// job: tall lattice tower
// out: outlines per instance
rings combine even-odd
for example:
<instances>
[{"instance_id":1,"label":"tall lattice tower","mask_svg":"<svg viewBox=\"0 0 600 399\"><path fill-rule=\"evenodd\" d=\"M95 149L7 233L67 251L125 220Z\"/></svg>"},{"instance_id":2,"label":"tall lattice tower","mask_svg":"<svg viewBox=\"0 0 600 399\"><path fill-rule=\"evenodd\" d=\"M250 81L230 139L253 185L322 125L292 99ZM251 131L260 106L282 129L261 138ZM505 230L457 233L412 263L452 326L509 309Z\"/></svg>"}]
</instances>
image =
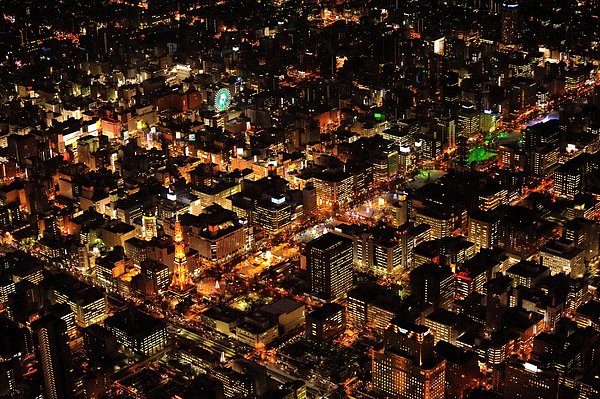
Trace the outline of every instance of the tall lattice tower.
<instances>
[{"instance_id":1,"label":"tall lattice tower","mask_svg":"<svg viewBox=\"0 0 600 399\"><path fill-rule=\"evenodd\" d=\"M181 225L178 216L176 216L174 239L175 247L174 264L173 279L169 291L175 295L185 297L191 294L194 289L194 285L187 266L185 251L185 244L183 240L183 235Z\"/></svg>"}]
</instances>

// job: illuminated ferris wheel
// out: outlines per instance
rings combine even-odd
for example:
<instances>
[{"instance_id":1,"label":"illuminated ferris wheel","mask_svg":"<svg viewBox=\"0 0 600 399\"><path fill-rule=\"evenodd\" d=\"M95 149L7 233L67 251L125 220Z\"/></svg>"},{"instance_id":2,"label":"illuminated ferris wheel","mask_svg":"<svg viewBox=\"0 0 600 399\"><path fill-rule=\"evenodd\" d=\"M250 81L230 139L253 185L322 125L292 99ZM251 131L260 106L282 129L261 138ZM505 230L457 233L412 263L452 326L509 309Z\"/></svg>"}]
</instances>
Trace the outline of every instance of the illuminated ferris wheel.
<instances>
[{"instance_id":1,"label":"illuminated ferris wheel","mask_svg":"<svg viewBox=\"0 0 600 399\"><path fill-rule=\"evenodd\" d=\"M221 88L216 92L214 100L214 108L216 112L221 112L229 108L231 100L231 95L230 91L226 88Z\"/></svg>"}]
</instances>

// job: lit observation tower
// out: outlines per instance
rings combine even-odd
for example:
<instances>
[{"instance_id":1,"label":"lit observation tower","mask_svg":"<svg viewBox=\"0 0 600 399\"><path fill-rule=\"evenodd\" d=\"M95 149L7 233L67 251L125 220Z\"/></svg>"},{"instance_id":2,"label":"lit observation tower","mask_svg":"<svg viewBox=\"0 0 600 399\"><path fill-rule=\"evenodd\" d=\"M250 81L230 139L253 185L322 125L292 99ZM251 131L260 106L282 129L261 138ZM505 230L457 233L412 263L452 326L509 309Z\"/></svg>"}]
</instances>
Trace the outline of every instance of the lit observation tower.
<instances>
[{"instance_id":1,"label":"lit observation tower","mask_svg":"<svg viewBox=\"0 0 600 399\"><path fill-rule=\"evenodd\" d=\"M183 240L183 235L181 225L177 215L176 217L174 237L175 248L174 263L173 277L169 292L170 292L178 297L183 298L187 297L193 293L195 287L190 275L187 265L185 250L185 244Z\"/></svg>"}]
</instances>

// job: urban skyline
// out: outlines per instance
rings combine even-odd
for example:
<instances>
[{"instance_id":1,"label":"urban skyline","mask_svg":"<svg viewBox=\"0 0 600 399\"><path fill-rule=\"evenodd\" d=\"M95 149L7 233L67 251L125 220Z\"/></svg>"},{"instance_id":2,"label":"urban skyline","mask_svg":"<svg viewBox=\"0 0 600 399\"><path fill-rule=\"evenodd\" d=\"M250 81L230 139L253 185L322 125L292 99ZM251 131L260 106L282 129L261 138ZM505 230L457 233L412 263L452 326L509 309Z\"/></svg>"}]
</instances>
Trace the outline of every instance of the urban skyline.
<instances>
[{"instance_id":1,"label":"urban skyline","mask_svg":"<svg viewBox=\"0 0 600 399\"><path fill-rule=\"evenodd\" d=\"M0 399L600 399L600 2L596 0L433 0L56 0L2 0L0 10Z\"/></svg>"}]
</instances>

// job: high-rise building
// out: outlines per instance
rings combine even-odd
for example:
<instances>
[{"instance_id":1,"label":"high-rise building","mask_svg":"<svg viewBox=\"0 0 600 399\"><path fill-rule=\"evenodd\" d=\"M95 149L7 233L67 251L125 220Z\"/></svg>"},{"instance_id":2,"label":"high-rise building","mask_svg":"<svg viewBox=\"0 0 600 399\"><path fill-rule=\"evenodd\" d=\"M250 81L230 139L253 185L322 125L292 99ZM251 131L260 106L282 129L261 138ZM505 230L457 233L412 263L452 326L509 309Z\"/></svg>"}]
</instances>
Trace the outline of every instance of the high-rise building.
<instances>
[{"instance_id":1,"label":"high-rise building","mask_svg":"<svg viewBox=\"0 0 600 399\"><path fill-rule=\"evenodd\" d=\"M48 307L47 312L55 315L65 321L67 328L67 333L71 339L76 336L77 332L74 313L72 309L68 304L64 303L57 303Z\"/></svg>"},{"instance_id":2,"label":"high-rise building","mask_svg":"<svg viewBox=\"0 0 600 399\"><path fill-rule=\"evenodd\" d=\"M520 30L520 26L519 3L513 0L508 0L502 4L501 13L501 35L500 39L501 43L509 45L518 44L521 35Z\"/></svg>"},{"instance_id":3,"label":"high-rise building","mask_svg":"<svg viewBox=\"0 0 600 399\"><path fill-rule=\"evenodd\" d=\"M284 195L264 195L263 199L259 201L256 207L256 223L262 227L263 229L271 234L277 234L291 223L292 219L292 202Z\"/></svg>"},{"instance_id":4,"label":"high-rise building","mask_svg":"<svg viewBox=\"0 0 600 399\"><path fill-rule=\"evenodd\" d=\"M346 327L345 307L336 303L328 303L306 315L306 336L314 338L324 340L335 337L343 332Z\"/></svg>"},{"instance_id":5,"label":"high-rise building","mask_svg":"<svg viewBox=\"0 0 600 399\"><path fill-rule=\"evenodd\" d=\"M313 178L313 182L316 189L317 197L317 205L320 207L336 209L334 208L344 208L353 202L353 177L349 172L335 173L324 172L318 174Z\"/></svg>"},{"instance_id":6,"label":"high-rise building","mask_svg":"<svg viewBox=\"0 0 600 399\"><path fill-rule=\"evenodd\" d=\"M116 338L108 329L97 324L93 324L83 330L83 338L85 351L89 358L93 360L105 360L113 358L117 354L118 346Z\"/></svg>"},{"instance_id":7,"label":"high-rise building","mask_svg":"<svg viewBox=\"0 0 600 399\"><path fill-rule=\"evenodd\" d=\"M480 113L474 106L470 104L466 104L461 107L458 112L458 129L459 133L468 137L471 137L477 134L481 131L481 117Z\"/></svg>"},{"instance_id":8,"label":"high-rise building","mask_svg":"<svg viewBox=\"0 0 600 399\"><path fill-rule=\"evenodd\" d=\"M523 286L529 288L533 288L538 287L540 283L550 276L550 268L532 261L522 260L513 265L506 271L506 275L511 278L513 287Z\"/></svg>"},{"instance_id":9,"label":"high-rise building","mask_svg":"<svg viewBox=\"0 0 600 399\"><path fill-rule=\"evenodd\" d=\"M393 216L392 222L396 226L401 226L405 224L408 220L408 207L407 194L403 193L399 195L398 200L391 205L390 210Z\"/></svg>"},{"instance_id":10,"label":"high-rise building","mask_svg":"<svg viewBox=\"0 0 600 399\"><path fill-rule=\"evenodd\" d=\"M91 286L66 274L59 273L46 278L41 284L48 300L53 304L58 303L67 303L71 308L75 317L75 323L81 327L87 327L92 324L100 322L106 318L108 313L107 302L106 297L104 292L96 287Z\"/></svg>"},{"instance_id":11,"label":"high-rise building","mask_svg":"<svg viewBox=\"0 0 600 399\"><path fill-rule=\"evenodd\" d=\"M583 328L591 327L596 331L600 332L600 301L596 300L590 300L585 303L579 306L576 310L575 315L575 319L578 327Z\"/></svg>"},{"instance_id":12,"label":"high-rise building","mask_svg":"<svg viewBox=\"0 0 600 399\"><path fill-rule=\"evenodd\" d=\"M265 367L252 361L244 359L239 359L234 361L231 368L225 368L219 367L211 369L209 375L216 380L221 382L224 388L225 396L231 398L246 397L251 398L262 397L265 393L267 389L268 379Z\"/></svg>"},{"instance_id":13,"label":"high-rise building","mask_svg":"<svg viewBox=\"0 0 600 399\"><path fill-rule=\"evenodd\" d=\"M466 398L467 393L470 392L479 385L480 376L479 359L476 353L473 351L463 349L444 341L441 341L436 344L435 350L438 355L446 360L445 376L446 386L446 399L457 399Z\"/></svg>"},{"instance_id":14,"label":"high-rise building","mask_svg":"<svg viewBox=\"0 0 600 399\"><path fill-rule=\"evenodd\" d=\"M144 211L142 218L142 238L148 241L152 240L153 238L157 236L157 225L156 216L153 212L149 211Z\"/></svg>"},{"instance_id":15,"label":"high-rise building","mask_svg":"<svg viewBox=\"0 0 600 399\"><path fill-rule=\"evenodd\" d=\"M390 327L385 331L383 351L377 351L373 353L372 364L372 371L373 387L376 392L386 397L391 397L401 399L444 399L445 385L445 370L446 362L433 353L433 335L428 327L419 325L397 318L391 321Z\"/></svg>"},{"instance_id":16,"label":"high-rise building","mask_svg":"<svg viewBox=\"0 0 600 399\"><path fill-rule=\"evenodd\" d=\"M176 296L184 298L192 294L195 288L188 269L185 251L185 244L183 240L183 234L180 221L177 214L176 218L174 235L175 249L174 267L172 283L169 291Z\"/></svg>"},{"instance_id":17,"label":"high-rise building","mask_svg":"<svg viewBox=\"0 0 600 399\"><path fill-rule=\"evenodd\" d=\"M498 227L498 246L503 248L510 254L514 255L521 258L527 258L537 251L540 246L545 244L556 233L554 232L556 225L551 222L539 219L536 214L529 209L521 206L512 206L507 208L507 212L502 218Z\"/></svg>"},{"instance_id":18,"label":"high-rise building","mask_svg":"<svg viewBox=\"0 0 600 399\"><path fill-rule=\"evenodd\" d=\"M546 176L551 168L558 163L559 159L559 150L557 147L545 146L547 147L536 148L530 153L530 157L528 166L531 173L538 176Z\"/></svg>"},{"instance_id":19,"label":"high-rise building","mask_svg":"<svg viewBox=\"0 0 600 399\"><path fill-rule=\"evenodd\" d=\"M196 216L189 214L184 215L183 225L187 235L189 243L191 249L198 251L198 255L201 260L212 265L225 263L240 255L247 247L248 243L251 238L248 226L241 222L237 213L223 208L215 204L205 208L202 213Z\"/></svg>"},{"instance_id":20,"label":"high-rise building","mask_svg":"<svg viewBox=\"0 0 600 399\"><path fill-rule=\"evenodd\" d=\"M478 250L482 248L491 248L497 244L498 240L498 232L501 216L501 212L489 211L485 212L483 211L472 213L469 218L468 239L476 245L476 249Z\"/></svg>"},{"instance_id":21,"label":"high-rise building","mask_svg":"<svg viewBox=\"0 0 600 399\"><path fill-rule=\"evenodd\" d=\"M305 214L310 215L315 213L318 211L317 202L317 192L316 188L312 183L308 183L302 191L303 210Z\"/></svg>"},{"instance_id":22,"label":"high-rise building","mask_svg":"<svg viewBox=\"0 0 600 399\"><path fill-rule=\"evenodd\" d=\"M539 365L511 358L506 365L504 388L504 398L509 399L555 399L559 397L559 377L557 372L542 369Z\"/></svg>"},{"instance_id":23,"label":"high-rise building","mask_svg":"<svg viewBox=\"0 0 600 399\"><path fill-rule=\"evenodd\" d=\"M388 327L389 323L398 313L402 311L402 301L400 301L396 292L386 287L370 282L362 282L347 293L347 320L350 325L354 327L359 327L368 326L374 330L382 332Z\"/></svg>"},{"instance_id":24,"label":"high-rise building","mask_svg":"<svg viewBox=\"0 0 600 399\"><path fill-rule=\"evenodd\" d=\"M116 338L118 343L122 346L133 351L149 356L161 351L167 345L167 338L166 325L161 319L155 318L136 309L129 309L108 317L105 321L105 326Z\"/></svg>"},{"instance_id":25,"label":"high-rise building","mask_svg":"<svg viewBox=\"0 0 600 399\"><path fill-rule=\"evenodd\" d=\"M6 304L9 299L9 295L16 292L16 287L15 283L13 279L6 275L0 275L0 304Z\"/></svg>"},{"instance_id":26,"label":"high-rise building","mask_svg":"<svg viewBox=\"0 0 600 399\"><path fill-rule=\"evenodd\" d=\"M350 239L332 233L328 233L308 243L307 248L307 263L310 275L311 292L326 299L334 299L343 295L351 288L353 281L353 245Z\"/></svg>"},{"instance_id":27,"label":"high-rise building","mask_svg":"<svg viewBox=\"0 0 600 399\"><path fill-rule=\"evenodd\" d=\"M600 225L599 225L591 220L582 218L576 218L567 222L563 227L563 237L564 239L572 242L574 246L584 249L584 259L586 263L597 256L598 256L600 247Z\"/></svg>"},{"instance_id":28,"label":"high-rise building","mask_svg":"<svg viewBox=\"0 0 600 399\"><path fill-rule=\"evenodd\" d=\"M594 162L594 156L586 153L582 153L556 168L554 176L555 180L553 188L555 194L561 197L572 199L578 194L583 193L588 185L590 177L594 175L595 171Z\"/></svg>"},{"instance_id":29,"label":"high-rise building","mask_svg":"<svg viewBox=\"0 0 600 399\"><path fill-rule=\"evenodd\" d=\"M500 276L488 281L484 286L487 294L486 319L486 323L485 325L486 331L491 332L495 331L499 328L509 306L510 300L510 291L513 283L513 279L507 276Z\"/></svg>"},{"instance_id":30,"label":"high-rise building","mask_svg":"<svg viewBox=\"0 0 600 399\"><path fill-rule=\"evenodd\" d=\"M18 389L18 384L20 380L22 366L21 359L28 351L29 337L29 330L25 328L20 328L17 323L2 315L0 318L0 331L3 331L0 335L0 398L12 398L17 397Z\"/></svg>"},{"instance_id":31,"label":"high-rise building","mask_svg":"<svg viewBox=\"0 0 600 399\"><path fill-rule=\"evenodd\" d=\"M437 120L435 130L436 128L436 134L439 133L442 143L446 146L453 149L456 145L456 136L457 138L456 129L456 122L454 119L447 117L442 117Z\"/></svg>"},{"instance_id":32,"label":"high-rise building","mask_svg":"<svg viewBox=\"0 0 600 399\"><path fill-rule=\"evenodd\" d=\"M575 246L570 242L562 240L552 240L540 249L540 260L542 264L550 269L551 274L565 273L574 278L582 276L586 272L584 256L584 250Z\"/></svg>"},{"instance_id":33,"label":"high-rise building","mask_svg":"<svg viewBox=\"0 0 600 399\"><path fill-rule=\"evenodd\" d=\"M546 122L533 125L526 128L523 134L523 148L526 150L532 150L538 147L552 146L553 147L558 146L561 132L561 123L557 120L551 120ZM573 159L580 159L578 156Z\"/></svg>"},{"instance_id":34,"label":"high-rise building","mask_svg":"<svg viewBox=\"0 0 600 399\"><path fill-rule=\"evenodd\" d=\"M455 210L439 205L434 206L425 207L414 210L415 214L415 220L417 224L426 224L431 226L431 239L437 239L452 235L455 230L462 227L463 223L466 225L467 215L465 210Z\"/></svg>"},{"instance_id":35,"label":"high-rise building","mask_svg":"<svg viewBox=\"0 0 600 399\"><path fill-rule=\"evenodd\" d=\"M411 271L410 278L411 295L420 303L431 303L435 309L442 308L449 308L454 298L454 274L449 270L447 270L435 264L426 263Z\"/></svg>"},{"instance_id":36,"label":"high-rise building","mask_svg":"<svg viewBox=\"0 0 600 399\"><path fill-rule=\"evenodd\" d=\"M498 272L503 272L508 262L508 257L504 255L502 250L498 249L487 249L483 248L476 255L456 267L455 274L455 294L458 299L463 299L474 293L484 294L484 284Z\"/></svg>"},{"instance_id":37,"label":"high-rise building","mask_svg":"<svg viewBox=\"0 0 600 399\"><path fill-rule=\"evenodd\" d=\"M168 268L165 264L152 260L146 260L141 263L141 274L143 278L143 286L142 291L145 295L154 296L167 289L170 282L170 274Z\"/></svg>"},{"instance_id":38,"label":"high-rise building","mask_svg":"<svg viewBox=\"0 0 600 399\"><path fill-rule=\"evenodd\" d=\"M68 345L67 328L66 323L61 319L55 315L49 314L36 321L32 326L33 331L43 378L43 390L46 399L66 399L74 397L74 386L71 353L70 349Z\"/></svg>"},{"instance_id":39,"label":"high-rise building","mask_svg":"<svg viewBox=\"0 0 600 399\"><path fill-rule=\"evenodd\" d=\"M510 112L516 115L528 109L536 104L537 100L537 84L533 79L523 78L510 78L507 83L509 98L509 102Z\"/></svg>"},{"instance_id":40,"label":"high-rise building","mask_svg":"<svg viewBox=\"0 0 600 399\"><path fill-rule=\"evenodd\" d=\"M509 193L508 189L505 187L495 186L497 187L489 187L482 191L479 195L478 206L480 210L485 211L489 211L497 208L500 206L508 203Z\"/></svg>"},{"instance_id":41,"label":"high-rise building","mask_svg":"<svg viewBox=\"0 0 600 399\"><path fill-rule=\"evenodd\" d=\"M82 386L84 395L86 399L101 399L106 397L106 392L110 390L112 381L110 377L111 373L107 371L99 370L95 370L88 373L82 378Z\"/></svg>"}]
</instances>

